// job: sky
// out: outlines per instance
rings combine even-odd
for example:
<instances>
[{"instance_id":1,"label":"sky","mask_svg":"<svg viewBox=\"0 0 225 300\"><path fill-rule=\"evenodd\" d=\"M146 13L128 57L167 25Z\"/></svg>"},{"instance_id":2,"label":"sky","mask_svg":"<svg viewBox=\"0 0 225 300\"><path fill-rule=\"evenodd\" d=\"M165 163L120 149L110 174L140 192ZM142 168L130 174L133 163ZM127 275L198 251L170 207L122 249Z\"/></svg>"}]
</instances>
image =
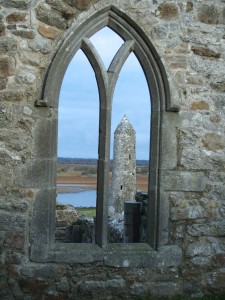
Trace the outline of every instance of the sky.
<instances>
[{"instance_id":1,"label":"sky","mask_svg":"<svg viewBox=\"0 0 225 300\"><path fill-rule=\"evenodd\" d=\"M99 112L99 99L97 85L95 78L94 72L86 57L80 49L75 55L68 67L64 77L61 89L59 102L58 157L83 158L97 158L98 154L98 134ZM136 131L136 153L137 159L149 159L150 114L150 98L146 80L141 67L135 55L131 53L124 65L119 76L114 93L112 109L111 142L110 156L112 159L113 153L113 134L125 113ZM91 41L97 50L107 68L118 50L123 43L123 41L118 35L108 28L104 28L91 37Z\"/></svg>"}]
</instances>

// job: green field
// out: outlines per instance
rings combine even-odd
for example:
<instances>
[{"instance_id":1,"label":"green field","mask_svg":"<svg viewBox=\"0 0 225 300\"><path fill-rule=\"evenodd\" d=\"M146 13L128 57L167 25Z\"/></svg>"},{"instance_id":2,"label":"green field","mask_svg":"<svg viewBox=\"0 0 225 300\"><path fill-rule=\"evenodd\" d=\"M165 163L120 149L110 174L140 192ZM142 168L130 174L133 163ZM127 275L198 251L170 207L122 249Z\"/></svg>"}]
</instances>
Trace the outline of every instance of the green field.
<instances>
[{"instance_id":1,"label":"green field","mask_svg":"<svg viewBox=\"0 0 225 300\"><path fill-rule=\"evenodd\" d=\"M91 217L96 216L96 208L92 207L87 207L89 208L76 208L77 212L79 212L79 213L84 215L86 217Z\"/></svg>"}]
</instances>

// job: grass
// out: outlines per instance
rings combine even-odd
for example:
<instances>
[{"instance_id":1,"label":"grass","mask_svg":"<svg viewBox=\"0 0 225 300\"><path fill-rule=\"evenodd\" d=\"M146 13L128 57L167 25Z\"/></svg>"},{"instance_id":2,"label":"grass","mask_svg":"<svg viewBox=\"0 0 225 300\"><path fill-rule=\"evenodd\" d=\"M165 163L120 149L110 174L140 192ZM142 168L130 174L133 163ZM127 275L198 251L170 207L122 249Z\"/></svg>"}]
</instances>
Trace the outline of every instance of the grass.
<instances>
[{"instance_id":1,"label":"grass","mask_svg":"<svg viewBox=\"0 0 225 300\"><path fill-rule=\"evenodd\" d=\"M80 208L76 208L77 211L82 214L86 217L92 217L96 215L96 208L92 207L84 208L86 207L82 207Z\"/></svg>"}]
</instances>

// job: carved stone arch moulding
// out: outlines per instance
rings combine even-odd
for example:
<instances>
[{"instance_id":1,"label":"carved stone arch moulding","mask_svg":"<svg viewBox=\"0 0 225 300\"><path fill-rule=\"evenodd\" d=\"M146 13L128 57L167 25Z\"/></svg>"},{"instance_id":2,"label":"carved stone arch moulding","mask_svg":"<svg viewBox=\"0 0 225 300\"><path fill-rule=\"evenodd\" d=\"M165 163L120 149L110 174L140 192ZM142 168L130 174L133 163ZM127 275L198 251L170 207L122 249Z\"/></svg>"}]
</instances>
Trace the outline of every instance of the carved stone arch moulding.
<instances>
[{"instance_id":1,"label":"carved stone arch moulding","mask_svg":"<svg viewBox=\"0 0 225 300\"><path fill-rule=\"evenodd\" d=\"M67 67L77 51L82 48L83 40L88 38L103 28L107 26L117 33L124 41L134 41L133 50L141 65L145 74L150 89L151 97L159 91L164 91L164 95L161 95L161 101L160 106L168 111L177 111L177 106L172 104L170 95L170 91L166 72L162 62L154 46L144 32L133 20L113 6L111 6L106 9L97 12L81 24L72 26L69 30L61 43L46 75L42 96L42 100L46 102L49 107L58 107L58 102L61 85ZM159 105L154 100L152 104L154 106Z\"/></svg>"},{"instance_id":2,"label":"carved stone arch moulding","mask_svg":"<svg viewBox=\"0 0 225 300\"><path fill-rule=\"evenodd\" d=\"M121 252L121 247L133 251L140 250L146 256L150 249L157 249L157 245L161 243L159 239L160 235L159 229L160 209L163 205L160 201L160 176L159 172L161 163L160 150L161 141L162 113L166 111L178 111L171 104L169 85L164 67L154 47L147 37L134 21L111 5L106 9L99 11L79 25L72 26L66 34L55 55L46 76L43 88L42 100L36 102L36 106L47 106L57 109L62 81L66 70L75 53L80 49L84 52L94 70L98 86L100 103L99 144L96 224L96 244L82 244L79 248L77 244L63 245L54 243L54 210L53 200L55 193L55 184L52 179L47 190L37 196L31 232L34 237L31 243L31 259L38 261L61 261L88 262L106 259L105 253L111 249L112 253L118 247L113 245L113 251L107 243L107 205L108 189L110 133L112 100L115 86L120 71L129 54L133 51L142 67L149 88L151 108L151 144L149 158L150 163L149 170L150 174L148 192L149 197L148 226L148 234L146 246L139 244L118 246ZM117 33L125 41L112 61L107 71L97 52L89 39L94 33L107 26ZM56 164L57 153L54 147L50 145L52 154L52 164ZM51 129L53 140L58 138L54 135L56 131ZM73 258L67 256L67 251L74 254ZM43 220L40 228L40 214ZM44 203L42 197L49 200ZM53 165L51 169L53 173L55 169ZM52 174L53 179L56 174Z\"/></svg>"}]
</instances>

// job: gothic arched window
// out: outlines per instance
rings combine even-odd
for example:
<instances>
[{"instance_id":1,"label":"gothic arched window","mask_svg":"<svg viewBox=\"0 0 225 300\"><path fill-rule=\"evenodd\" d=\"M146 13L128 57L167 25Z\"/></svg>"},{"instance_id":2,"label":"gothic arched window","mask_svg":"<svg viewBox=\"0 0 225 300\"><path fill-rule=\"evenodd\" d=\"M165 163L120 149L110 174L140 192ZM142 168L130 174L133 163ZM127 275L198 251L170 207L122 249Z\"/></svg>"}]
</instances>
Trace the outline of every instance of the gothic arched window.
<instances>
[{"instance_id":1,"label":"gothic arched window","mask_svg":"<svg viewBox=\"0 0 225 300\"><path fill-rule=\"evenodd\" d=\"M162 112L166 110L172 110L170 103L168 85L165 72L158 56L154 48L143 32L127 17L112 7L108 10L97 14L76 28L72 28L63 42L54 58L47 74L43 92L42 100L37 101L37 106L49 107L51 111L51 127L48 135L52 142L49 148L50 156L47 166L48 170L45 180L49 183L47 189L43 189L37 196L31 233L31 255L33 260L44 261L69 261L86 262L98 260L107 260L107 255L116 253L117 246L107 245L108 202L108 190L110 159L110 144L112 100L115 87L121 68L131 52L135 54L144 72L151 96L151 145L149 156L150 160L149 170L148 199L149 197L146 244L129 245L125 252L141 249L142 253L146 250L145 256L152 249L156 249L161 237L159 222L160 209L162 202L160 204L160 155L162 119ZM96 77L100 99L99 108L99 127L98 160L97 197L96 222L96 244L55 244L54 240L55 180L55 172L57 156L55 144L56 139L57 114L58 102L61 84L67 67L74 55L79 49L83 51L92 66ZM107 26L117 33L125 41L113 59L107 71L90 39L91 36L105 26Z\"/></svg>"}]
</instances>

